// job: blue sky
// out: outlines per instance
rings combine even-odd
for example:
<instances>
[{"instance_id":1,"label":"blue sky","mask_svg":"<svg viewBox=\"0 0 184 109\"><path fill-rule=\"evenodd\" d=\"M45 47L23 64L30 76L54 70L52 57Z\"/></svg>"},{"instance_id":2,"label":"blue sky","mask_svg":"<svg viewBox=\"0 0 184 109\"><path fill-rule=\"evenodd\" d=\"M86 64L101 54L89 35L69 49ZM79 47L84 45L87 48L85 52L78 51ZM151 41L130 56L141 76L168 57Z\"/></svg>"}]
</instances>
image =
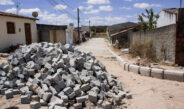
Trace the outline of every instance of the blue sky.
<instances>
[{"instance_id":1,"label":"blue sky","mask_svg":"<svg viewBox=\"0 0 184 109\"><path fill-rule=\"evenodd\" d=\"M19 14L27 16L31 16L32 11L37 11L39 14L39 19L38 23L49 24L66 25L70 23L74 23L76 27L77 21L77 13L76 9L79 8L80 10L81 25L88 25L88 21L90 20L92 25L110 25L118 23L120 23L128 21L137 22L137 18L138 14L144 12L145 8L153 8L156 13L160 12L163 8L175 8L179 7L179 4L180 0L4 0L0 0L0 10L13 13L16 13L16 5L17 1L21 2L20 3Z\"/></svg>"}]
</instances>

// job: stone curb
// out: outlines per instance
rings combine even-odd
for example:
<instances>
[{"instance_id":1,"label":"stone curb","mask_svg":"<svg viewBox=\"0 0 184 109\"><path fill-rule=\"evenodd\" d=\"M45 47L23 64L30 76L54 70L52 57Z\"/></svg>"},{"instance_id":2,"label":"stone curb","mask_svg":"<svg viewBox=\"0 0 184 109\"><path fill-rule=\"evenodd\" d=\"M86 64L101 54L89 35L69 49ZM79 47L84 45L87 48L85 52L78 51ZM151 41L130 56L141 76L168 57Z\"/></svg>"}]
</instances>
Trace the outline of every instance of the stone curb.
<instances>
[{"instance_id":1,"label":"stone curb","mask_svg":"<svg viewBox=\"0 0 184 109\"><path fill-rule=\"evenodd\" d=\"M139 74L143 76L145 76L161 79L171 80L175 81L184 82L184 72L180 71L170 70L166 70L157 68L143 67L137 65L131 64L130 64L122 59L122 58L109 49L109 50L117 59L121 64L119 65L122 65L124 70L127 71Z\"/></svg>"}]
</instances>

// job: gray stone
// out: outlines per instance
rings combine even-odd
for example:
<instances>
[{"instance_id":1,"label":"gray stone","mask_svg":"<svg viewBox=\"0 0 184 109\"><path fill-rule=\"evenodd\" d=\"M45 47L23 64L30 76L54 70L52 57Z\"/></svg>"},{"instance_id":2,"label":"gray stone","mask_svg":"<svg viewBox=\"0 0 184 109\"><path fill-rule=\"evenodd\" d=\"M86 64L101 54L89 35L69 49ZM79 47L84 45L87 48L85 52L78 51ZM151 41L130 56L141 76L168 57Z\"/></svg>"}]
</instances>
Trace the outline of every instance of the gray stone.
<instances>
[{"instance_id":1,"label":"gray stone","mask_svg":"<svg viewBox=\"0 0 184 109\"><path fill-rule=\"evenodd\" d=\"M113 99L114 103L119 103L121 100L121 96L119 95L113 95Z\"/></svg>"},{"instance_id":2,"label":"gray stone","mask_svg":"<svg viewBox=\"0 0 184 109\"><path fill-rule=\"evenodd\" d=\"M31 76L34 76L35 74L35 70L33 69L27 69L27 73Z\"/></svg>"},{"instance_id":3,"label":"gray stone","mask_svg":"<svg viewBox=\"0 0 184 109\"><path fill-rule=\"evenodd\" d=\"M87 62L85 63L84 64L84 68L88 70L91 70L92 66L92 63Z\"/></svg>"},{"instance_id":4,"label":"gray stone","mask_svg":"<svg viewBox=\"0 0 184 109\"><path fill-rule=\"evenodd\" d=\"M68 87L64 89L63 92L67 95L71 94L73 91L74 90L70 87Z\"/></svg>"},{"instance_id":5,"label":"gray stone","mask_svg":"<svg viewBox=\"0 0 184 109\"><path fill-rule=\"evenodd\" d=\"M91 89L89 88L91 88L89 84L83 84L81 87L82 92L83 91L87 91Z\"/></svg>"},{"instance_id":6,"label":"gray stone","mask_svg":"<svg viewBox=\"0 0 184 109\"><path fill-rule=\"evenodd\" d=\"M30 96L28 95L22 95L21 98L21 103L24 104L29 104L30 102Z\"/></svg>"},{"instance_id":7,"label":"gray stone","mask_svg":"<svg viewBox=\"0 0 184 109\"><path fill-rule=\"evenodd\" d=\"M82 104L83 103L77 103L73 105L74 109L83 109Z\"/></svg>"},{"instance_id":8,"label":"gray stone","mask_svg":"<svg viewBox=\"0 0 184 109\"><path fill-rule=\"evenodd\" d=\"M7 99L13 98L13 92L10 90L9 90L5 91L6 100Z\"/></svg>"},{"instance_id":9,"label":"gray stone","mask_svg":"<svg viewBox=\"0 0 184 109\"><path fill-rule=\"evenodd\" d=\"M21 94L24 94L29 91L29 90L28 86L25 86L21 88L20 89Z\"/></svg>"},{"instance_id":10,"label":"gray stone","mask_svg":"<svg viewBox=\"0 0 184 109\"><path fill-rule=\"evenodd\" d=\"M82 85L76 84L74 88L74 91L76 95L80 95L81 93L81 91L80 86Z\"/></svg>"},{"instance_id":11,"label":"gray stone","mask_svg":"<svg viewBox=\"0 0 184 109\"><path fill-rule=\"evenodd\" d=\"M53 109L68 109L66 107L60 106L59 105L55 105Z\"/></svg>"},{"instance_id":12,"label":"gray stone","mask_svg":"<svg viewBox=\"0 0 184 109\"><path fill-rule=\"evenodd\" d=\"M35 101L34 101L30 103L30 108L33 109L39 109L41 106L39 102Z\"/></svg>"},{"instance_id":13,"label":"gray stone","mask_svg":"<svg viewBox=\"0 0 184 109\"><path fill-rule=\"evenodd\" d=\"M103 109L112 109L112 107L111 103L107 101L103 101L102 105Z\"/></svg>"},{"instance_id":14,"label":"gray stone","mask_svg":"<svg viewBox=\"0 0 184 109\"><path fill-rule=\"evenodd\" d=\"M132 97L133 96L129 93L128 93L124 96L128 99L131 99Z\"/></svg>"},{"instance_id":15,"label":"gray stone","mask_svg":"<svg viewBox=\"0 0 184 109\"><path fill-rule=\"evenodd\" d=\"M60 73L55 73L52 77L54 82L56 83L61 80L62 80Z\"/></svg>"},{"instance_id":16,"label":"gray stone","mask_svg":"<svg viewBox=\"0 0 184 109\"><path fill-rule=\"evenodd\" d=\"M88 96L87 95L85 96L78 97L76 98L77 102L78 103L82 103L88 100Z\"/></svg>"},{"instance_id":17,"label":"gray stone","mask_svg":"<svg viewBox=\"0 0 184 109\"><path fill-rule=\"evenodd\" d=\"M42 88L44 92L48 92L49 90L48 86L46 84L42 84Z\"/></svg>"},{"instance_id":18,"label":"gray stone","mask_svg":"<svg viewBox=\"0 0 184 109\"><path fill-rule=\"evenodd\" d=\"M89 101L91 101L93 103L97 103L97 93L93 91L89 91L88 97Z\"/></svg>"},{"instance_id":19,"label":"gray stone","mask_svg":"<svg viewBox=\"0 0 184 109\"><path fill-rule=\"evenodd\" d=\"M50 105L58 105L62 106L63 104L63 100L55 96L52 96L50 100L49 106Z\"/></svg>"},{"instance_id":20,"label":"gray stone","mask_svg":"<svg viewBox=\"0 0 184 109\"><path fill-rule=\"evenodd\" d=\"M52 93L47 92L43 94L43 100L47 102L49 101L52 96Z\"/></svg>"},{"instance_id":21,"label":"gray stone","mask_svg":"<svg viewBox=\"0 0 184 109\"><path fill-rule=\"evenodd\" d=\"M18 89L13 89L13 95L17 95L21 93L20 92Z\"/></svg>"},{"instance_id":22,"label":"gray stone","mask_svg":"<svg viewBox=\"0 0 184 109\"><path fill-rule=\"evenodd\" d=\"M71 99L75 97L76 96L75 92L73 92L67 96Z\"/></svg>"},{"instance_id":23,"label":"gray stone","mask_svg":"<svg viewBox=\"0 0 184 109\"><path fill-rule=\"evenodd\" d=\"M39 102L40 101L40 97L37 95L32 95L31 98L32 101L38 101Z\"/></svg>"},{"instance_id":24,"label":"gray stone","mask_svg":"<svg viewBox=\"0 0 184 109\"><path fill-rule=\"evenodd\" d=\"M64 81L62 80L61 80L56 83L60 86L61 90L65 88L66 86Z\"/></svg>"},{"instance_id":25,"label":"gray stone","mask_svg":"<svg viewBox=\"0 0 184 109\"><path fill-rule=\"evenodd\" d=\"M57 95L66 103L68 102L68 96L60 94Z\"/></svg>"},{"instance_id":26,"label":"gray stone","mask_svg":"<svg viewBox=\"0 0 184 109\"><path fill-rule=\"evenodd\" d=\"M41 106L47 106L47 102L42 99L40 99L40 102Z\"/></svg>"}]
</instances>

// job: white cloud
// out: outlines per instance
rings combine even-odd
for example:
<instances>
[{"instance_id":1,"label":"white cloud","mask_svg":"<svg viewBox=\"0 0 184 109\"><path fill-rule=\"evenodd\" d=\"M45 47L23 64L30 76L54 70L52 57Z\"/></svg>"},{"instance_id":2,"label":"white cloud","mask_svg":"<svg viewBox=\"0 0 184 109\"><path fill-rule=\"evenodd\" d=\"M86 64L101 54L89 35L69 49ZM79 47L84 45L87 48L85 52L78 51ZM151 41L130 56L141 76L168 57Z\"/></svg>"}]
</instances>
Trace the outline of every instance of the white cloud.
<instances>
[{"instance_id":1,"label":"white cloud","mask_svg":"<svg viewBox=\"0 0 184 109\"><path fill-rule=\"evenodd\" d=\"M23 15L33 14L31 13L35 11L39 13L41 12L39 8L32 8L28 9L20 9L19 14L25 14Z\"/></svg>"},{"instance_id":2,"label":"white cloud","mask_svg":"<svg viewBox=\"0 0 184 109\"><path fill-rule=\"evenodd\" d=\"M85 11L84 14L96 14L100 12L98 9L91 9L93 10Z\"/></svg>"},{"instance_id":3,"label":"white cloud","mask_svg":"<svg viewBox=\"0 0 184 109\"><path fill-rule=\"evenodd\" d=\"M109 5L107 6L101 6L100 5L99 10L104 11L112 11L114 9Z\"/></svg>"},{"instance_id":4,"label":"white cloud","mask_svg":"<svg viewBox=\"0 0 184 109\"><path fill-rule=\"evenodd\" d=\"M20 9L19 13L23 15L27 15L31 16L31 15L33 11L37 11L39 14L38 16L39 22L46 24L53 24L64 25L68 25L70 23L74 23L74 19L70 18L67 14L60 14L58 15L54 13L50 13L47 11L43 11L38 8L32 8L28 9ZM13 8L5 10L6 12L15 13L16 13L16 8Z\"/></svg>"},{"instance_id":5,"label":"white cloud","mask_svg":"<svg viewBox=\"0 0 184 109\"><path fill-rule=\"evenodd\" d=\"M143 8L156 7L161 7L161 5L159 4L155 4L143 3L136 3L135 2L134 7L139 8Z\"/></svg>"},{"instance_id":6,"label":"white cloud","mask_svg":"<svg viewBox=\"0 0 184 109\"><path fill-rule=\"evenodd\" d=\"M90 5L86 7L82 6L77 7L81 10L88 10L93 9L93 5Z\"/></svg>"},{"instance_id":7,"label":"white cloud","mask_svg":"<svg viewBox=\"0 0 184 109\"><path fill-rule=\"evenodd\" d=\"M6 12L11 13L15 13L14 14L18 11L17 10L16 8L11 8L6 10L4 11Z\"/></svg>"},{"instance_id":8,"label":"white cloud","mask_svg":"<svg viewBox=\"0 0 184 109\"><path fill-rule=\"evenodd\" d=\"M63 10L67 8L67 6L66 5L58 4L59 5L55 5L54 9L57 10Z\"/></svg>"},{"instance_id":9,"label":"white cloud","mask_svg":"<svg viewBox=\"0 0 184 109\"><path fill-rule=\"evenodd\" d=\"M70 18L67 14L63 14L57 15L53 13L50 13L46 11L43 12L42 11L39 17L41 19L39 20L45 23L47 22L49 24L66 25L68 25L70 23L74 23L74 20Z\"/></svg>"},{"instance_id":10,"label":"white cloud","mask_svg":"<svg viewBox=\"0 0 184 109\"><path fill-rule=\"evenodd\" d=\"M129 7L120 7L120 9L131 10L133 8Z\"/></svg>"},{"instance_id":11,"label":"white cloud","mask_svg":"<svg viewBox=\"0 0 184 109\"><path fill-rule=\"evenodd\" d=\"M109 4L110 2L110 0L87 0L87 3L90 4Z\"/></svg>"},{"instance_id":12,"label":"white cloud","mask_svg":"<svg viewBox=\"0 0 184 109\"><path fill-rule=\"evenodd\" d=\"M12 1L14 0L0 0L0 5L13 5L16 4Z\"/></svg>"}]
</instances>

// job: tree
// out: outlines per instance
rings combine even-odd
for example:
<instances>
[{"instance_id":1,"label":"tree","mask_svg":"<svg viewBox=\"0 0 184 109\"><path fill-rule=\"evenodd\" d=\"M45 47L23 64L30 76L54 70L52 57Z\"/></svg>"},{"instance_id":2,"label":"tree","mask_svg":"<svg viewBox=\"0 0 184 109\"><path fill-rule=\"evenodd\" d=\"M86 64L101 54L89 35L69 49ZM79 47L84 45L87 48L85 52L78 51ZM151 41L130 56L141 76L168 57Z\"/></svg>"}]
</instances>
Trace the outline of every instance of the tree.
<instances>
[{"instance_id":1,"label":"tree","mask_svg":"<svg viewBox=\"0 0 184 109\"><path fill-rule=\"evenodd\" d=\"M158 14L154 14L152 7L150 10L146 9L145 8L146 14L142 13L143 14L139 15L138 19L139 23L141 26L141 30L147 30L148 28L148 30L156 28L158 17L159 19L159 15Z\"/></svg>"}]
</instances>

